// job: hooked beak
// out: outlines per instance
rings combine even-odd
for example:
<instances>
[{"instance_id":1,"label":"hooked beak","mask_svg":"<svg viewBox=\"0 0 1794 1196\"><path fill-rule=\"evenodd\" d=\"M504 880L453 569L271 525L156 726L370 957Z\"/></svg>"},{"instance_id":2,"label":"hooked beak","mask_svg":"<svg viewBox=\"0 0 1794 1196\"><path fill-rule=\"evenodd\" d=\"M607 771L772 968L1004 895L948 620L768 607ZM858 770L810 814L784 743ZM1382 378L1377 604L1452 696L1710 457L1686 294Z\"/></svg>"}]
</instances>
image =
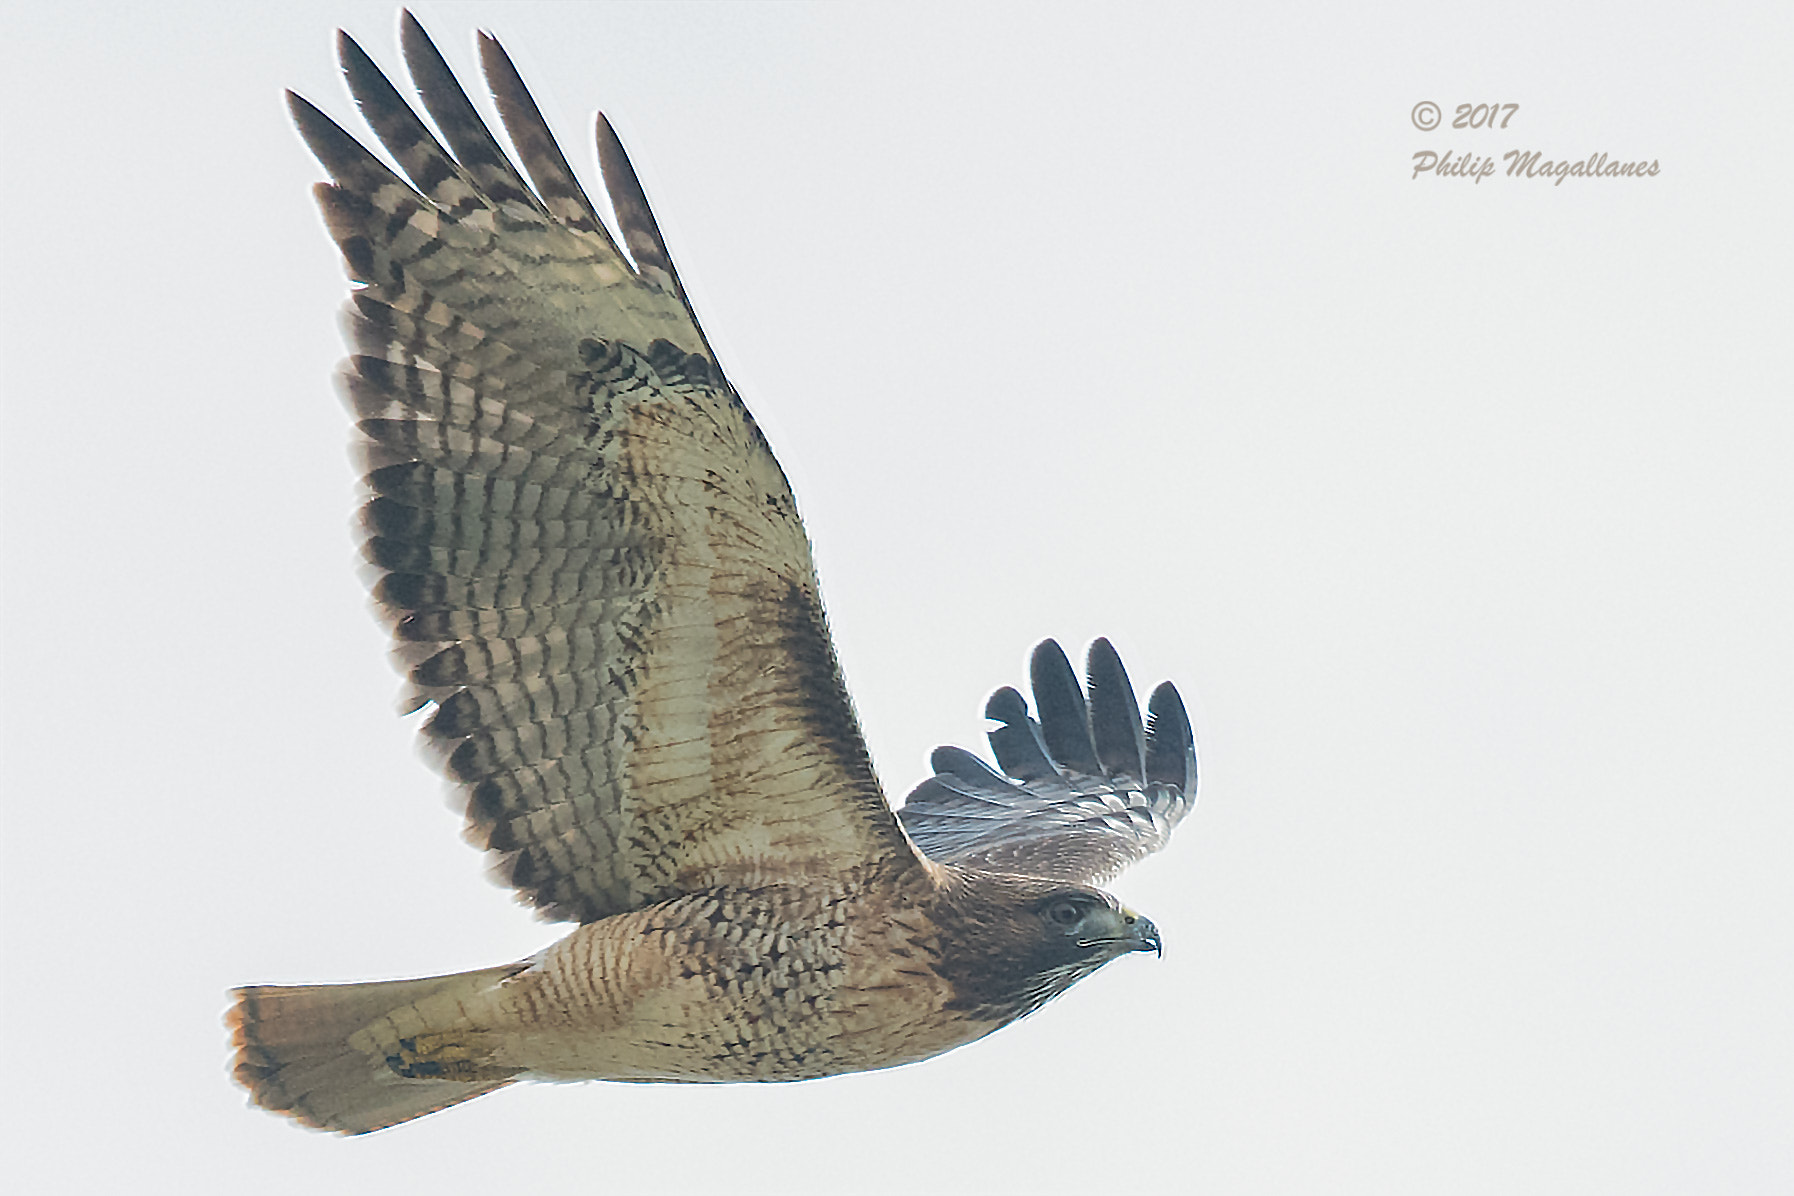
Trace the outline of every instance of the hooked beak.
<instances>
[{"instance_id":1,"label":"hooked beak","mask_svg":"<svg viewBox=\"0 0 1794 1196\"><path fill-rule=\"evenodd\" d=\"M1130 928L1133 944L1131 949L1137 951L1151 951L1157 956L1162 957L1162 941L1158 930L1150 920L1142 916L1134 915L1134 920Z\"/></svg>"},{"instance_id":2,"label":"hooked beak","mask_svg":"<svg viewBox=\"0 0 1794 1196\"><path fill-rule=\"evenodd\" d=\"M1106 959L1124 953L1138 951L1150 951L1162 956L1162 943L1158 930L1150 920L1125 907L1118 907L1103 912L1104 929L1113 931L1106 935L1079 939L1079 945L1083 947L1104 946L1107 950Z\"/></svg>"}]
</instances>

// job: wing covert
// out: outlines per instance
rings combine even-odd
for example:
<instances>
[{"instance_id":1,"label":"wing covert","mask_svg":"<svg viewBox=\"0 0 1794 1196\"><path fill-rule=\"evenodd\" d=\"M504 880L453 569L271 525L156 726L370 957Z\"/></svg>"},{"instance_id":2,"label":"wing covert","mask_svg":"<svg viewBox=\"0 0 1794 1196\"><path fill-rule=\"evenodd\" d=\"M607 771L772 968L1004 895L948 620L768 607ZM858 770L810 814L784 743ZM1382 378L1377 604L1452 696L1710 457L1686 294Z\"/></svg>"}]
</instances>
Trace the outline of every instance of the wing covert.
<instances>
[{"instance_id":1,"label":"wing covert","mask_svg":"<svg viewBox=\"0 0 1794 1196\"><path fill-rule=\"evenodd\" d=\"M352 94L403 178L306 101L289 97L296 125L333 180L316 192L354 282L342 385L365 443L364 552L380 574L373 592L409 668L408 708L437 703L425 730L466 799L470 838L498 855L497 871L547 917L588 921L772 866L785 873L923 867L880 792L829 638L809 548L789 486L766 441L710 354L619 142L600 124L601 157L633 263L604 227L503 50L483 37L481 57L523 170L512 164L414 17L403 16L404 54L439 139L351 39L340 34L339 51Z\"/></svg>"},{"instance_id":2,"label":"wing covert","mask_svg":"<svg viewBox=\"0 0 1794 1196\"><path fill-rule=\"evenodd\" d=\"M1130 682L1114 649L1105 638L1094 641L1087 657L1088 699L1058 644L1049 638L1035 649L1030 670L1039 720L1030 717L1023 697L1011 687L998 690L987 703L985 715L1003 724L988 734L1001 774L959 747L939 747L930 760L936 774L911 792L899 814L914 843L935 862L1084 883L1101 883L1166 844L1172 831L1194 805L1198 773L1192 731L1179 694L1168 681L1154 689L1143 726Z\"/></svg>"}]
</instances>

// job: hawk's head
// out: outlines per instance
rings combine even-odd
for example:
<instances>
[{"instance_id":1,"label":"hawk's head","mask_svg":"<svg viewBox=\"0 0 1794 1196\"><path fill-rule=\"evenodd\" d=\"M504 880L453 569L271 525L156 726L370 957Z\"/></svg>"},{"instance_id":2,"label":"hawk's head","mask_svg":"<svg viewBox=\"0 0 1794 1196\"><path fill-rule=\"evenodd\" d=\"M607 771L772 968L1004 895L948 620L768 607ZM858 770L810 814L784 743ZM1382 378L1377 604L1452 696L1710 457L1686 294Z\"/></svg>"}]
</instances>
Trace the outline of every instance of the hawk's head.
<instances>
[{"instance_id":1,"label":"hawk's head","mask_svg":"<svg viewBox=\"0 0 1794 1196\"><path fill-rule=\"evenodd\" d=\"M942 932L942 955L935 968L955 986L954 1006L977 1018L1002 1024L1028 1014L1110 960L1133 951L1162 952L1161 938L1150 920L1121 905L1114 897L1094 888L1028 877L968 872L945 891L936 918Z\"/></svg>"}]
</instances>

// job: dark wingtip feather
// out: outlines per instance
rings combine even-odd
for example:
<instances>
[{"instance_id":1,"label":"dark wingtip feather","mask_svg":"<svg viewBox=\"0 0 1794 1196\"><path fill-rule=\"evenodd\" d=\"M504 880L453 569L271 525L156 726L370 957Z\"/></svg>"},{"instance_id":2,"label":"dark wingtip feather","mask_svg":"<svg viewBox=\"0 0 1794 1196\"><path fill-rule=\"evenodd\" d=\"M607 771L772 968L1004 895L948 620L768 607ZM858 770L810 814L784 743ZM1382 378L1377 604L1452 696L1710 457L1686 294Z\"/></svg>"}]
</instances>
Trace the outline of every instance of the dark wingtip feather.
<instances>
[{"instance_id":1,"label":"dark wingtip feather","mask_svg":"<svg viewBox=\"0 0 1794 1196\"><path fill-rule=\"evenodd\" d=\"M495 139L440 52L416 18L406 10L401 21L401 47L406 64L424 106L461 165L492 201L521 203L540 211L546 211Z\"/></svg>"},{"instance_id":2,"label":"dark wingtip feather","mask_svg":"<svg viewBox=\"0 0 1794 1196\"><path fill-rule=\"evenodd\" d=\"M445 149L362 47L346 32L338 31L338 58L349 89L370 128L421 193L443 200L443 184L460 173ZM474 205L479 201L466 197Z\"/></svg>"},{"instance_id":3,"label":"dark wingtip feather","mask_svg":"<svg viewBox=\"0 0 1794 1196\"><path fill-rule=\"evenodd\" d=\"M1027 718L1027 709L1026 702L1018 691L1009 686L1004 686L991 695L984 710L984 717L1008 723L1020 722Z\"/></svg>"},{"instance_id":4,"label":"dark wingtip feather","mask_svg":"<svg viewBox=\"0 0 1794 1196\"><path fill-rule=\"evenodd\" d=\"M479 55L489 88L512 143L533 185L553 214L569 227L602 234L609 240L596 211L583 190L510 56L492 35L482 30L477 36Z\"/></svg>"},{"instance_id":5,"label":"dark wingtip feather","mask_svg":"<svg viewBox=\"0 0 1794 1196\"><path fill-rule=\"evenodd\" d=\"M421 22L409 8L400 8L400 29L401 47L407 57L408 63L414 45L419 43L429 47L430 52L435 52L435 48Z\"/></svg>"},{"instance_id":6,"label":"dark wingtip feather","mask_svg":"<svg viewBox=\"0 0 1794 1196\"><path fill-rule=\"evenodd\" d=\"M1063 650L1055 640L1047 639L1035 648L1030 663L1030 678L1043 739L1054 760L1063 767L1089 775L1100 775L1100 767L1090 732L1086 702L1077 677Z\"/></svg>"},{"instance_id":7,"label":"dark wingtip feather","mask_svg":"<svg viewBox=\"0 0 1794 1196\"><path fill-rule=\"evenodd\" d=\"M605 115L601 111L596 118L595 133L602 177L627 249L640 272L658 282L679 299L712 362L716 359L677 272L638 177L618 136Z\"/></svg>"},{"instance_id":8,"label":"dark wingtip feather","mask_svg":"<svg viewBox=\"0 0 1794 1196\"><path fill-rule=\"evenodd\" d=\"M999 764L1006 775L1025 781L1040 780L1057 776L1057 771L1040 737L1037 723L1029 717L1026 701L1014 688L1005 686L994 693L987 702L984 713L986 718L1001 721L1004 725L988 733L987 738Z\"/></svg>"},{"instance_id":9,"label":"dark wingtip feather","mask_svg":"<svg viewBox=\"0 0 1794 1196\"><path fill-rule=\"evenodd\" d=\"M295 92L288 89L286 96L290 116L311 152L334 178L352 173L362 160L369 158L364 148L323 111Z\"/></svg>"},{"instance_id":10,"label":"dark wingtip feather","mask_svg":"<svg viewBox=\"0 0 1794 1196\"><path fill-rule=\"evenodd\" d=\"M1194 804L1195 756L1188 719L1175 689L1167 682L1150 695L1151 726L1143 725L1132 685L1111 642L1098 638L1089 648L1087 692L1057 642L1045 640L1036 647L1030 665L1038 722L1017 690L1004 686L989 697L984 714L1003 725L989 733L1002 775L963 749L942 746L931 757L934 775L912 790L899 815L914 844L932 860L985 870L1097 884L1162 847Z\"/></svg>"},{"instance_id":11,"label":"dark wingtip feather","mask_svg":"<svg viewBox=\"0 0 1794 1196\"><path fill-rule=\"evenodd\" d=\"M378 71L371 58L353 37L346 30L338 29L336 33L336 45L338 61L345 74Z\"/></svg>"},{"instance_id":12,"label":"dark wingtip feather","mask_svg":"<svg viewBox=\"0 0 1794 1196\"><path fill-rule=\"evenodd\" d=\"M1086 675L1089 694L1090 726L1098 759L1107 775L1129 777L1137 782L1145 778L1145 739L1138 707L1132 686L1117 652L1105 637L1092 642L1087 654Z\"/></svg>"},{"instance_id":13,"label":"dark wingtip feather","mask_svg":"<svg viewBox=\"0 0 1794 1196\"><path fill-rule=\"evenodd\" d=\"M679 287L669 254L638 177L613 127L601 111L596 118L595 133L601 171L627 250L641 272L656 271L661 277L657 280L677 293Z\"/></svg>"},{"instance_id":14,"label":"dark wingtip feather","mask_svg":"<svg viewBox=\"0 0 1794 1196\"><path fill-rule=\"evenodd\" d=\"M933 773L958 777L984 785L991 785L1007 788L1007 782L987 764L968 751L954 746L942 746L935 749L930 758L930 767Z\"/></svg>"},{"instance_id":15,"label":"dark wingtip feather","mask_svg":"<svg viewBox=\"0 0 1794 1196\"><path fill-rule=\"evenodd\" d=\"M343 252L353 278L362 282L375 281L373 253L360 225L371 214L375 200L387 187L397 188L415 201L416 195L410 186L321 110L291 90L287 94L290 115L303 140L336 184L313 188L330 232ZM384 198L396 210L408 201L387 194Z\"/></svg>"},{"instance_id":16,"label":"dark wingtip feather","mask_svg":"<svg viewBox=\"0 0 1794 1196\"><path fill-rule=\"evenodd\" d=\"M1149 722L1146 733L1146 778L1147 782L1173 786L1187 798L1194 798L1197 785L1197 768L1192 727L1180 695L1173 684L1168 681L1157 686L1150 697L1148 708Z\"/></svg>"}]
</instances>

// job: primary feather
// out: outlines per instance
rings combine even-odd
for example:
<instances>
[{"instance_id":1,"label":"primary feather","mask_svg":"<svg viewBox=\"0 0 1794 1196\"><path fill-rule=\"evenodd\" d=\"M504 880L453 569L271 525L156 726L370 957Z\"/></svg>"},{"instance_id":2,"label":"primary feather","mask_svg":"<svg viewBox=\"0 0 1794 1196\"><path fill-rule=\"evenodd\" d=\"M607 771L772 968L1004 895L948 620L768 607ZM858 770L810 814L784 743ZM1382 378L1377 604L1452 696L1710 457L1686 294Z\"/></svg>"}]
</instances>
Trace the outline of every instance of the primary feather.
<instances>
[{"instance_id":1,"label":"primary feather","mask_svg":"<svg viewBox=\"0 0 1794 1196\"><path fill-rule=\"evenodd\" d=\"M1031 670L1039 722L1029 716L1022 696L1007 686L991 696L984 713L1004 724L988 734L1003 776L960 748L938 748L931 761L936 774L912 791L899 814L913 841L933 860L990 870L1093 883L1109 879L1133 862L1161 848L1195 802L1196 763L1192 730L1177 690L1166 682L1155 691L1150 702L1151 726L1143 727L1131 684L1111 643L1102 638L1092 642L1087 659L1088 701L1058 643L1048 639L1034 650Z\"/></svg>"}]
</instances>

